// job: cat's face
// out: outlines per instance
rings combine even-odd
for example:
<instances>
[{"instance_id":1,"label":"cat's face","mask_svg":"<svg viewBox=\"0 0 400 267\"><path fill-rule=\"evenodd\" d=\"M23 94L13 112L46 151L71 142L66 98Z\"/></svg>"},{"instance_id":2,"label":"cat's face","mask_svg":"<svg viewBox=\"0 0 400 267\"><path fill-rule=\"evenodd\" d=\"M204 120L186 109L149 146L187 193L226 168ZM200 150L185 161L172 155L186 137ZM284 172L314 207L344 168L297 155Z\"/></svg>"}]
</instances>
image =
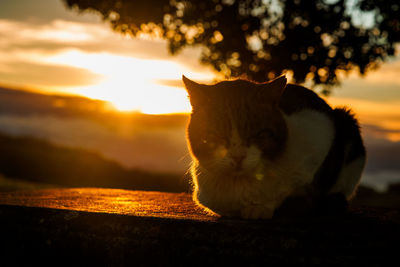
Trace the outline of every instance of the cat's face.
<instances>
[{"instance_id":1,"label":"cat's face","mask_svg":"<svg viewBox=\"0 0 400 267\"><path fill-rule=\"evenodd\" d=\"M279 99L286 85L286 78L282 77L266 84L258 84L243 80L227 81L212 85L202 85L191 81L184 77L184 82L189 94L192 107L192 112L188 130L188 141L192 156L198 160L202 167L210 171L235 174L239 175L257 169L263 160L273 160L283 151L287 137L287 130L285 122L278 108Z\"/></svg>"}]
</instances>

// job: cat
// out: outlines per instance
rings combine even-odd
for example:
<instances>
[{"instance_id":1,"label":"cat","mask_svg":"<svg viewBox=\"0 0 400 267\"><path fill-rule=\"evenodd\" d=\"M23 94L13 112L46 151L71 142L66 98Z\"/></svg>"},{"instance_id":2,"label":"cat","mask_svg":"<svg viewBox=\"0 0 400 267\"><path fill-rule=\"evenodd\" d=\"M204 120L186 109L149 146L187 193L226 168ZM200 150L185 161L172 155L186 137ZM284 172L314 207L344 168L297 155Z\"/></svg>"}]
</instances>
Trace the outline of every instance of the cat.
<instances>
[{"instance_id":1,"label":"cat","mask_svg":"<svg viewBox=\"0 0 400 267\"><path fill-rule=\"evenodd\" d=\"M188 93L192 109L187 129L187 143L193 161L190 171L193 183L193 200L206 210L227 217L240 217L246 219L269 219L286 206L290 207L290 199L295 205L291 212L306 212L319 205L323 207L331 199L337 199L345 205L353 196L359 183L366 159L366 153L360 133L358 122L348 108L332 108L313 91L298 85L288 84L285 75L268 82L258 83L242 79L223 81L213 85L199 84L183 76L183 82ZM303 199L305 209L301 208L298 199Z\"/></svg>"}]
</instances>

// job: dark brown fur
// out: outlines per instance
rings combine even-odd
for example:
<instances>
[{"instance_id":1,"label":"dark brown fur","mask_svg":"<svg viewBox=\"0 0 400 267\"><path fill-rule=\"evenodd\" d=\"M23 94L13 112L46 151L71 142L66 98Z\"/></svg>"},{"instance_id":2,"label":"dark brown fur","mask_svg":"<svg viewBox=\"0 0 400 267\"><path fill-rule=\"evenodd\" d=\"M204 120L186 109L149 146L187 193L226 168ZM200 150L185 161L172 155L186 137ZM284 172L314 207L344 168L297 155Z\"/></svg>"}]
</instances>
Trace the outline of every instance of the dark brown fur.
<instances>
[{"instance_id":1,"label":"dark brown fur","mask_svg":"<svg viewBox=\"0 0 400 267\"><path fill-rule=\"evenodd\" d=\"M193 109L191 120L196 123L190 123L188 129L188 136L191 146L192 153L197 157L209 157L213 147L217 143L229 145L232 127L236 127L242 140L246 140L248 144L255 143L263 152L263 156L272 159L277 157L285 148L285 144L287 137L287 131L285 122L278 107L279 101L279 95L274 96L275 90L266 90L264 86L269 86L273 89L274 85L258 84L244 80L235 80L222 82L212 86L204 87L201 90L194 92L191 98ZM231 124L235 121L235 125Z\"/></svg>"},{"instance_id":2,"label":"dark brown fur","mask_svg":"<svg viewBox=\"0 0 400 267\"><path fill-rule=\"evenodd\" d=\"M288 210L292 214L296 214L295 209L303 214L303 210L309 210L309 204L319 206L323 209L336 203L342 207L346 206L347 200L345 195L341 193L330 193L338 181L342 169L356 159L365 157L365 152L357 121L348 109L332 109L325 101L312 91L304 87L290 84L286 86L286 78L281 77L268 83L260 84L244 80L225 81L212 85L201 85L184 78L184 82L189 93L192 106L191 120L188 129L188 143L193 157L201 161L212 160L216 147L220 145L229 148L230 153L235 144L230 144L233 132L237 132L241 141L247 148L254 144L262 152L262 158L267 159L272 162L285 152L288 135L288 129L284 117L306 110L314 111L325 114L333 122L334 130L334 139L330 147L325 147L330 150L315 174L312 183L305 188L297 188L306 193L303 197L294 196L289 198L283 203L282 210Z\"/></svg>"}]
</instances>

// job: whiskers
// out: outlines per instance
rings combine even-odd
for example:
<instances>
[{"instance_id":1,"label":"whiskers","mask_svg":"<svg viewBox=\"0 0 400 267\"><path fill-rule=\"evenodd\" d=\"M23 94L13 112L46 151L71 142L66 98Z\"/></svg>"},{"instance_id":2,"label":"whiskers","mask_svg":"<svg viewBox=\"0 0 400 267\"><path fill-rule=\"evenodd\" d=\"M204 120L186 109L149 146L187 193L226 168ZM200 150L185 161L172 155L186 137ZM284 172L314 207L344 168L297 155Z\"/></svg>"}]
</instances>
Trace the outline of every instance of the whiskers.
<instances>
[{"instance_id":1,"label":"whiskers","mask_svg":"<svg viewBox=\"0 0 400 267\"><path fill-rule=\"evenodd\" d=\"M184 163L186 162L189 166L191 164L192 160L192 158L189 152L186 153L181 157L177 160L179 163L185 162Z\"/></svg>"},{"instance_id":2,"label":"whiskers","mask_svg":"<svg viewBox=\"0 0 400 267\"><path fill-rule=\"evenodd\" d=\"M228 172L228 173L233 170L230 161L226 156L225 158L213 160L211 160L203 164L203 167L209 171L219 175L223 175Z\"/></svg>"}]
</instances>

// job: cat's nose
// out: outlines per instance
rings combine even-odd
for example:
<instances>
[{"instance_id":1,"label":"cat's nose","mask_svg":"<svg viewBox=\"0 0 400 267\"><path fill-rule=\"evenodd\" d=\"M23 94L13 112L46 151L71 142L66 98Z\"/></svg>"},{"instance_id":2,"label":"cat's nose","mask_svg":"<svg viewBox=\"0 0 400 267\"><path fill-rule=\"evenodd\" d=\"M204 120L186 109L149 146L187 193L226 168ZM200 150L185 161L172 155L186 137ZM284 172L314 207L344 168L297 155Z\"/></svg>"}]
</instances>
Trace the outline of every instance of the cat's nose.
<instances>
[{"instance_id":1,"label":"cat's nose","mask_svg":"<svg viewBox=\"0 0 400 267\"><path fill-rule=\"evenodd\" d=\"M237 166L241 166L242 163L245 158L245 155L232 155L232 158L234 162L236 165Z\"/></svg>"}]
</instances>

